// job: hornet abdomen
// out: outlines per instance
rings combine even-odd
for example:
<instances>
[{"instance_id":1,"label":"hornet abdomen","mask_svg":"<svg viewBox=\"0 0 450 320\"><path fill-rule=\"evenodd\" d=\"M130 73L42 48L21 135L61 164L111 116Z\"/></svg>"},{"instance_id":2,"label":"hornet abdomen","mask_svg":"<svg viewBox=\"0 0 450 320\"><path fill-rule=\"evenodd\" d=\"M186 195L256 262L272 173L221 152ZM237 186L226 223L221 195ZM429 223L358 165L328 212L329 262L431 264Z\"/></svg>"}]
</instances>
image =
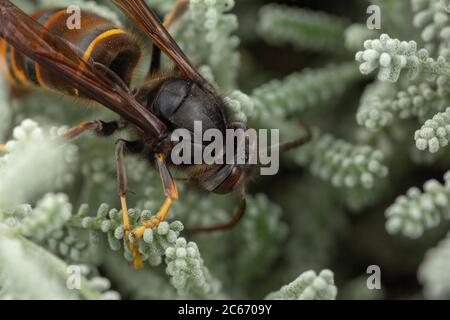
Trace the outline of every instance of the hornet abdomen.
<instances>
[{"instance_id":1,"label":"hornet abdomen","mask_svg":"<svg viewBox=\"0 0 450 320\"><path fill-rule=\"evenodd\" d=\"M52 33L59 36L69 42L78 49L80 57L86 60L90 58L112 70L129 86L133 73L140 59L142 50L136 38L130 33L120 28L108 20L88 11L81 11L80 28L69 28L68 22L72 14L67 12L67 9L44 9L30 15ZM39 87L75 96L79 95L76 89L68 82L59 75L55 73L42 68L31 60L16 50L4 40L0 38L0 69L13 87L28 88Z\"/></svg>"}]
</instances>

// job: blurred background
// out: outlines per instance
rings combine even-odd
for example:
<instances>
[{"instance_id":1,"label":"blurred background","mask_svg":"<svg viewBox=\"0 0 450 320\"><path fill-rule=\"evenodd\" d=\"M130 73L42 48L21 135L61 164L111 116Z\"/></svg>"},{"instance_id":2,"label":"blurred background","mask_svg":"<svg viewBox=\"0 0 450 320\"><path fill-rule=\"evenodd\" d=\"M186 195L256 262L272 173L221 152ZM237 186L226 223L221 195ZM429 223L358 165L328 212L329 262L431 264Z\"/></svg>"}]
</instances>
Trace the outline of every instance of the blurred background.
<instances>
[{"instance_id":1,"label":"blurred background","mask_svg":"<svg viewBox=\"0 0 450 320\"><path fill-rule=\"evenodd\" d=\"M448 232L450 224L446 222L419 238L412 240L401 235L389 235L385 228L386 218L384 213L399 195L403 195L412 186L421 187L427 180L434 179L441 181L448 167L445 163L419 163L411 158L409 149L413 143L414 122L395 124L403 127L405 137L394 143L395 153L389 161L388 191L376 201L357 209L351 208L334 197L337 190L332 190L326 182L312 181L309 172L285 162L278 176L259 179L257 185L253 185L254 190L268 193L270 198L283 208L283 218L289 225L293 225L292 219L302 220L289 246L298 246L306 249L310 244L310 256L299 259L303 268L329 268L334 271L341 298L353 298L418 299L423 298L421 285L418 280L418 270L428 250L438 244ZM294 11L298 8L314 12L324 12L342 20L347 24L364 24L370 15L365 12L370 5L379 5L381 9L381 33L386 33L401 40L421 40L421 30L413 25L413 1L406 0L390 1L332 1L322 0L304 1L300 0L260 1L237 1L235 10L241 22L242 51L244 72L239 79L241 87L249 90L274 78L282 79L293 72L313 68L320 68L330 63L339 63L352 59L356 51L339 54L339 47L329 50L321 50L317 48L303 48L300 43L275 43L250 34L251 26L255 18L254 14L263 6L270 4L286 6ZM329 105L317 105L315 113L298 115L301 122L319 126L336 135L352 141L364 140L364 133L358 130L355 116L361 103L360 98L368 84L374 82L373 78L364 78L344 91L336 100L324 102ZM377 265L381 267L383 290L365 290L366 269L370 265ZM396 129L388 129L377 135L390 134ZM434 6L440 1L422 1ZM309 29L310 37L314 38L314 30ZM346 35L341 33L341 46Z\"/></svg>"}]
</instances>

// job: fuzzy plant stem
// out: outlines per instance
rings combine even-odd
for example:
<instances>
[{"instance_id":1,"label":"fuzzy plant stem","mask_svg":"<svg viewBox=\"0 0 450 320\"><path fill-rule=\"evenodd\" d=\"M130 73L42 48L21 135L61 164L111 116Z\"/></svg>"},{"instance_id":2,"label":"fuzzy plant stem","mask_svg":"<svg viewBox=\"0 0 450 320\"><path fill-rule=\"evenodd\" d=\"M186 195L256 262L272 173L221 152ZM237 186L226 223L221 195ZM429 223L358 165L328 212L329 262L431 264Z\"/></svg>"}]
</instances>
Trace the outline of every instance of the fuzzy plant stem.
<instances>
[{"instance_id":1,"label":"fuzzy plant stem","mask_svg":"<svg viewBox=\"0 0 450 320\"><path fill-rule=\"evenodd\" d=\"M396 234L400 233L411 238L418 238L427 230L436 227L444 220L450 220L450 214L449 206L450 200L450 172L447 172L444 177L445 184L440 183L436 180L429 180L424 185L423 192L415 187L409 189L406 194L398 197L394 203L386 210L385 214L387 218L386 227L387 231L392 234Z\"/></svg>"},{"instance_id":2,"label":"fuzzy plant stem","mask_svg":"<svg viewBox=\"0 0 450 320\"><path fill-rule=\"evenodd\" d=\"M301 274L297 279L287 285L283 286L279 291L269 294L265 299L274 300L335 300L337 293L337 289L334 283L334 274L329 270L322 270L318 276L314 271L310 270Z\"/></svg>"},{"instance_id":3,"label":"fuzzy plant stem","mask_svg":"<svg viewBox=\"0 0 450 320\"><path fill-rule=\"evenodd\" d=\"M272 119L274 117L282 117L292 115L298 115L310 108L326 106L331 101L339 97L353 84L361 79L354 64L353 62L334 65L329 65L320 69L308 70L292 74L283 79L271 81L255 89L251 96L255 106L254 117Z\"/></svg>"},{"instance_id":4,"label":"fuzzy plant stem","mask_svg":"<svg viewBox=\"0 0 450 320\"><path fill-rule=\"evenodd\" d=\"M69 267L64 262L41 247L21 236L18 231L15 231L0 224L0 242L14 243L21 247L23 251L31 255L32 261L40 261L45 267L48 270L54 275L61 279L66 279L68 275L67 271ZM96 300L101 298L102 294L96 290L93 289L89 286L84 278L81 278L80 287L77 292L82 298ZM65 281L63 285L65 287Z\"/></svg>"},{"instance_id":5,"label":"fuzzy plant stem","mask_svg":"<svg viewBox=\"0 0 450 320\"><path fill-rule=\"evenodd\" d=\"M388 172L388 168L384 165L384 156L382 152L369 146L363 146L355 145L340 139L338 139L329 134L323 134L315 128L312 141L292 153L296 162L300 165L307 165L313 174L324 180L328 180L336 187L343 187L352 189L361 188L370 189L374 187L376 181L387 176Z\"/></svg>"},{"instance_id":6,"label":"fuzzy plant stem","mask_svg":"<svg viewBox=\"0 0 450 320\"><path fill-rule=\"evenodd\" d=\"M431 119L426 121L422 127L415 132L415 137L416 145L419 150L429 150L429 152L434 153L438 152L440 149L448 145L450 138L450 108L447 108L445 111L437 114Z\"/></svg>"},{"instance_id":7,"label":"fuzzy plant stem","mask_svg":"<svg viewBox=\"0 0 450 320\"><path fill-rule=\"evenodd\" d=\"M260 11L258 27L258 32L263 39L272 44L284 44L288 43L297 48L304 48L317 51L340 52L345 52L344 42L344 33L347 23L344 19L320 12L296 8L280 5L271 4L263 7Z\"/></svg>"},{"instance_id":8,"label":"fuzzy plant stem","mask_svg":"<svg viewBox=\"0 0 450 320\"><path fill-rule=\"evenodd\" d=\"M427 299L439 299L446 300L449 298L450 286L450 276L448 272L450 265L450 233L448 233L446 237L435 247L431 249L427 252L424 260L420 266L418 272L418 280L424 287L424 294Z\"/></svg>"},{"instance_id":9,"label":"fuzzy plant stem","mask_svg":"<svg viewBox=\"0 0 450 320\"><path fill-rule=\"evenodd\" d=\"M442 75L450 77L450 65L443 56L439 56L436 60L428 56L429 52L425 49L418 50L416 41L411 41L407 42L396 39L392 39L386 34L382 34L379 39L369 40L365 41L363 51L359 51L356 55L356 59L360 64L360 72L363 74L368 74L379 68L378 79L382 81L397 82L402 71L406 69L409 80L415 80L421 73L431 76L437 76Z\"/></svg>"}]
</instances>

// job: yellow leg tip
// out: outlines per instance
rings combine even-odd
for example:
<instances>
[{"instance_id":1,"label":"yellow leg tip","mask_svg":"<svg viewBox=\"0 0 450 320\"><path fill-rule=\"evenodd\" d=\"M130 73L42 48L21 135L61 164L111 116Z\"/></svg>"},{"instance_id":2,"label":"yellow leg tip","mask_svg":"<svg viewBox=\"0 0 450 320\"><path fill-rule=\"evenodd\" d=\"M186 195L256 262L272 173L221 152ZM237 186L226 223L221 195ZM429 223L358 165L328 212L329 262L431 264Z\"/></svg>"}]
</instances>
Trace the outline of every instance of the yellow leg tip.
<instances>
[{"instance_id":1,"label":"yellow leg tip","mask_svg":"<svg viewBox=\"0 0 450 320\"><path fill-rule=\"evenodd\" d=\"M133 254L134 259L133 264L134 269L139 269L143 268L142 256L138 250L137 246L133 246L135 247L132 249L134 251Z\"/></svg>"},{"instance_id":2,"label":"yellow leg tip","mask_svg":"<svg viewBox=\"0 0 450 320\"><path fill-rule=\"evenodd\" d=\"M140 252L139 251L138 245L135 243L129 243L129 248L131 252L133 259L133 267L136 269L140 269L143 267L142 256Z\"/></svg>"},{"instance_id":3,"label":"yellow leg tip","mask_svg":"<svg viewBox=\"0 0 450 320\"><path fill-rule=\"evenodd\" d=\"M171 205L173 201L171 198L167 198L164 204L160 210L154 218L150 220L146 221L141 225L135 228L131 233L133 240L135 241L143 237L144 233L147 228L153 228L159 225L159 223L165 219ZM143 266L142 257L137 247L136 243L130 243L130 249L132 253L134 259L133 264L134 269L141 269ZM128 236L130 233L126 231L125 233L127 237L126 241L129 241Z\"/></svg>"},{"instance_id":4,"label":"yellow leg tip","mask_svg":"<svg viewBox=\"0 0 450 320\"><path fill-rule=\"evenodd\" d=\"M140 239L143 235L145 231L146 227L144 226L139 226L134 229L131 234L132 234L133 239L136 240Z\"/></svg>"},{"instance_id":5,"label":"yellow leg tip","mask_svg":"<svg viewBox=\"0 0 450 320\"><path fill-rule=\"evenodd\" d=\"M137 270L142 269L143 267L142 259L140 258L136 259L135 259L133 264L133 268Z\"/></svg>"},{"instance_id":6,"label":"yellow leg tip","mask_svg":"<svg viewBox=\"0 0 450 320\"><path fill-rule=\"evenodd\" d=\"M121 200L122 210L123 221L123 225L125 233L125 243L128 243L129 247L133 257L133 267L136 269L141 269L143 266L142 257L138 249L138 246L134 243L129 243L130 223L126 201L126 196L123 192L120 196ZM141 231L140 229L139 232L141 233L139 237L136 238L136 233L134 232L131 233L134 239L138 239L144 234L145 228Z\"/></svg>"}]
</instances>

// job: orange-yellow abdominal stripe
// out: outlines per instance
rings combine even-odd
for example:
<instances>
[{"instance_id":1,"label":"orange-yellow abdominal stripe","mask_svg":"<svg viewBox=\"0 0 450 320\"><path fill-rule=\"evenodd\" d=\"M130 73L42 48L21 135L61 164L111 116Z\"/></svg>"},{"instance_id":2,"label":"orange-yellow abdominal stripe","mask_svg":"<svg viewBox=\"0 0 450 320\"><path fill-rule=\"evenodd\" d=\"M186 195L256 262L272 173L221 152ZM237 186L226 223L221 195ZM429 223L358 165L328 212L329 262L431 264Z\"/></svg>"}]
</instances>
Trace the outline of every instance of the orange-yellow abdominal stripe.
<instances>
[{"instance_id":1,"label":"orange-yellow abdominal stripe","mask_svg":"<svg viewBox=\"0 0 450 320\"><path fill-rule=\"evenodd\" d=\"M92 57L102 64L108 67L114 57L126 52L134 56L126 60L125 73L126 77L125 81L129 80L140 55L140 46L136 39L125 30L120 29L108 20L88 11L84 12L85 21L81 30L70 30L66 28L66 17L67 13L65 9L45 9L30 15L51 33L64 39L80 49L82 60L87 61ZM22 54L0 37L0 71L14 87L31 87L36 86L74 96L81 95L63 79L59 80L58 75L47 70ZM105 42L111 40L111 45Z\"/></svg>"},{"instance_id":2,"label":"orange-yellow abdominal stripe","mask_svg":"<svg viewBox=\"0 0 450 320\"><path fill-rule=\"evenodd\" d=\"M87 49L83 56L83 60L88 60L92 53L92 52L98 43L112 36L125 33L126 32L120 29L113 29L105 32L101 34L91 42L91 43Z\"/></svg>"}]
</instances>

